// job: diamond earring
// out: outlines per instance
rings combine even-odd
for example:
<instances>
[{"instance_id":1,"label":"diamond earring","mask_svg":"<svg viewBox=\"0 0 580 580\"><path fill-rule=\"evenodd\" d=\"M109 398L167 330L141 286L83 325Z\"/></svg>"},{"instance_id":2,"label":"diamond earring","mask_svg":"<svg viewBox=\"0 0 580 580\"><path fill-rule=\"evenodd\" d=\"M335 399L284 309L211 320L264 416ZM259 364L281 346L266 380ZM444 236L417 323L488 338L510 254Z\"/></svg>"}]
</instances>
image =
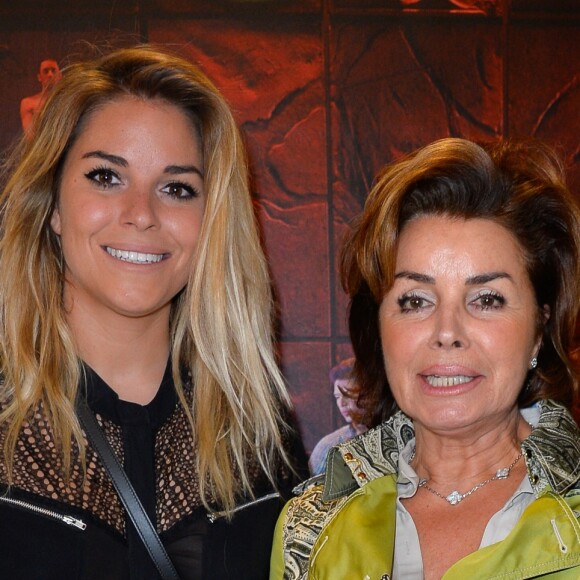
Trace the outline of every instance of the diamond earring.
<instances>
[{"instance_id":1,"label":"diamond earring","mask_svg":"<svg viewBox=\"0 0 580 580\"><path fill-rule=\"evenodd\" d=\"M535 369L537 366L538 362L536 357L533 357L530 362L530 365L531 369Z\"/></svg>"}]
</instances>

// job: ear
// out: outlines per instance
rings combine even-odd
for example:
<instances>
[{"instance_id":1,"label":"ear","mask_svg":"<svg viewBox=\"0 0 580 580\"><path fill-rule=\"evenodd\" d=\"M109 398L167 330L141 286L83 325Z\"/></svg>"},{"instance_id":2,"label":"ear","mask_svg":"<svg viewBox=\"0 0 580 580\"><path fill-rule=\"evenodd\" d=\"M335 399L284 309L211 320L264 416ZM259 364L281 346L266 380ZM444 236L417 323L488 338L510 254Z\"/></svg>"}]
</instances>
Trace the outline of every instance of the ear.
<instances>
[{"instance_id":1,"label":"ear","mask_svg":"<svg viewBox=\"0 0 580 580\"><path fill-rule=\"evenodd\" d=\"M60 213L57 207L53 211L50 222L51 227L55 234L60 235L61 235L61 224Z\"/></svg>"},{"instance_id":2,"label":"ear","mask_svg":"<svg viewBox=\"0 0 580 580\"><path fill-rule=\"evenodd\" d=\"M536 343L534 347L534 352L536 357L541 347L543 335L543 329L545 325L548 321L551 314L550 305L544 304L540 311L539 316L539 328L538 337Z\"/></svg>"}]
</instances>

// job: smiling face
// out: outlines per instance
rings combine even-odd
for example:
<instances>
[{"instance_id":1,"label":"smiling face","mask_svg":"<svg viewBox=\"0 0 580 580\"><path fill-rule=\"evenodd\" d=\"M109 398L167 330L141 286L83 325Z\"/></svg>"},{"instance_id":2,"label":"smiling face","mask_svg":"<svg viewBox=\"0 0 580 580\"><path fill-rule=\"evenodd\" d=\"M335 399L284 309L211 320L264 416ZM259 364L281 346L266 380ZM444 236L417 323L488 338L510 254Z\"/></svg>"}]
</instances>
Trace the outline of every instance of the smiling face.
<instances>
[{"instance_id":1,"label":"smiling face","mask_svg":"<svg viewBox=\"0 0 580 580\"><path fill-rule=\"evenodd\" d=\"M490 220L480 219L466 220L435 216L417 218L405 226L399 238L394 286L384 295L379 314L382 345L388 381L398 406L413 419L417 430L423 427L436 432L453 432L504 425L507 417L517 412L517 400L532 358L540 347L537 329L538 312L532 287L524 265L523 255L518 243L508 230Z\"/></svg>"},{"instance_id":2,"label":"smiling face","mask_svg":"<svg viewBox=\"0 0 580 580\"><path fill-rule=\"evenodd\" d=\"M66 158L62 171L57 207L51 219L52 228L60 237L65 265L64 299L67 311L101 318L112 314L117 317L142 317L161 314L168 321L172 299L186 286L203 217L205 201L202 152L199 136L190 119L178 108L162 100L145 100L127 96L106 104L92 113Z\"/></svg>"}]
</instances>

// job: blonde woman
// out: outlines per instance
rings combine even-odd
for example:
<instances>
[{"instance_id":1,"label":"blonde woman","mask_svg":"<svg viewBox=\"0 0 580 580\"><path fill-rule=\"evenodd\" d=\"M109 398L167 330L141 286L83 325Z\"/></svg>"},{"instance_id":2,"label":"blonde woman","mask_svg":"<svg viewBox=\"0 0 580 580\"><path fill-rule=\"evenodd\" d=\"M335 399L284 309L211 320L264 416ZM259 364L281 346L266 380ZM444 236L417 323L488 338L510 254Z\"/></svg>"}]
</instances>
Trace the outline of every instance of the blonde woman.
<instances>
[{"instance_id":1,"label":"blonde woman","mask_svg":"<svg viewBox=\"0 0 580 580\"><path fill-rule=\"evenodd\" d=\"M278 493L291 487L292 473L284 447L291 435L283 420L290 403L272 353L270 283L257 232L248 188L244 151L230 110L211 82L186 60L145 47L121 50L68 68L36 120L33 141L22 143L14 156L2 198L3 216L0 249L0 345L2 374L0 428L2 459L0 466L0 576L7 578L158 578L158 570L125 511L104 464L80 426L77 408L87 404L159 535L175 572L182 578L267 578L271 533L280 506Z\"/></svg>"}]
</instances>

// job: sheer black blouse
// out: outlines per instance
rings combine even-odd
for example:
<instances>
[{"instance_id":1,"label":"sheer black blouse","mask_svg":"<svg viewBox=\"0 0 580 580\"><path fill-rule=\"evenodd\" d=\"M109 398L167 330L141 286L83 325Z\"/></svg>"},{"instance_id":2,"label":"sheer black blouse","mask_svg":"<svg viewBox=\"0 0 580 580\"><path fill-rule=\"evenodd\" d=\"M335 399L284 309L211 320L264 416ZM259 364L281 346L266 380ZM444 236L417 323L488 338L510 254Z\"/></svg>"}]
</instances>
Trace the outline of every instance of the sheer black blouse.
<instances>
[{"instance_id":1,"label":"sheer black blouse","mask_svg":"<svg viewBox=\"0 0 580 580\"><path fill-rule=\"evenodd\" d=\"M281 466L278 487L275 491L257 466L253 471L255 499L241 502L232 520L210 518L200 499L192 431L175 392L169 364L157 394L149 404L141 405L124 401L92 370L86 366L86 381L82 386L88 402L155 526L182 580L267 579L273 530L280 510L297 478L305 473L305 454L298 438L287 443L296 456L298 476ZM0 578L22 579L143 580L159 578L156 570L125 513L101 461L89 445L87 452L85 481L80 461L75 461L69 481L62 477L60 459L41 407L22 430L15 454L13 485L8 489L5 464L0 464ZM0 429L0 444L4 443L5 433ZM186 386L186 395L191 394L192 386Z\"/></svg>"}]
</instances>

